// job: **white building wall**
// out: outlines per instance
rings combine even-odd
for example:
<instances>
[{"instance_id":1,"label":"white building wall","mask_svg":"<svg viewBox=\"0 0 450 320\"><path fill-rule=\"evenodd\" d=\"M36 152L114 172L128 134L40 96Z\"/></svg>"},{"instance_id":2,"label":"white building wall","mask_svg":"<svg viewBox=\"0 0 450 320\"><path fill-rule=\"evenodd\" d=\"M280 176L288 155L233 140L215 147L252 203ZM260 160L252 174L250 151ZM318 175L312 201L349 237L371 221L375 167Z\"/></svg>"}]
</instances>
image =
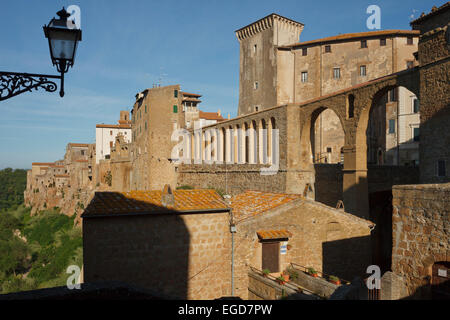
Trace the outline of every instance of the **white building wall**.
<instances>
[{"instance_id":1,"label":"white building wall","mask_svg":"<svg viewBox=\"0 0 450 320\"><path fill-rule=\"evenodd\" d=\"M110 143L111 141L114 145L115 138L118 133L122 133L124 136L127 143L131 142L132 134L131 128L129 129L110 127L112 128L96 128L96 163L99 163L100 160L105 159L105 155L110 155L111 150Z\"/></svg>"}]
</instances>

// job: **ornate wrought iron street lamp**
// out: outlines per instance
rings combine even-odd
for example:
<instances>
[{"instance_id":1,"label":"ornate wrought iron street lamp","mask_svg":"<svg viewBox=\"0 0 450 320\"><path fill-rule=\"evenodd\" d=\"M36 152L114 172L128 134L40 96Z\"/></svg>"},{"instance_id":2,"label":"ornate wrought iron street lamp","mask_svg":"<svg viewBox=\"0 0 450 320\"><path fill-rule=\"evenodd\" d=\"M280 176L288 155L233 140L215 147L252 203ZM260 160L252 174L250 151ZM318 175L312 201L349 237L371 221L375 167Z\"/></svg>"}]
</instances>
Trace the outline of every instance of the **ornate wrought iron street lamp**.
<instances>
[{"instance_id":1,"label":"ornate wrought iron street lamp","mask_svg":"<svg viewBox=\"0 0 450 320\"><path fill-rule=\"evenodd\" d=\"M60 75L49 75L7 72L0 71L0 101L10 98L33 89L41 88L49 92L54 92L57 88L56 83L48 79L60 79L61 83L60 88L60 96L64 97L64 75L74 63L78 42L81 41L81 30L76 28L72 21L69 21L70 14L64 8L57 13L59 19L53 18L48 25L43 27L45 36L48 40L49 44L50 53L53 65L55 65Z\"/></svg>"}]
</instances>

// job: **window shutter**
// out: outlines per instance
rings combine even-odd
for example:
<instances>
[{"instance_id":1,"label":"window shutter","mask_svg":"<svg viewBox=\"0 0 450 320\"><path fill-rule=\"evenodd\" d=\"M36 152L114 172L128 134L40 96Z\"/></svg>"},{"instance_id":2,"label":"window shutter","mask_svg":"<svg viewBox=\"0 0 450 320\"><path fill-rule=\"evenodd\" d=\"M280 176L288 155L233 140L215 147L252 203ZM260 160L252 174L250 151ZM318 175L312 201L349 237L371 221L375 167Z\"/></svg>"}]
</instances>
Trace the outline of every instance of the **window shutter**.
<instances>
[{"instance_id":1,"label":"window shutter","mask_svg":"<svg viewBox=\"0 0 450 320\"><path fill-rule=\"evenodd\" d=\"M173 113L177 113L178 112L178 108L177 105L173 105Z\"/></svg>"}]
</instances>

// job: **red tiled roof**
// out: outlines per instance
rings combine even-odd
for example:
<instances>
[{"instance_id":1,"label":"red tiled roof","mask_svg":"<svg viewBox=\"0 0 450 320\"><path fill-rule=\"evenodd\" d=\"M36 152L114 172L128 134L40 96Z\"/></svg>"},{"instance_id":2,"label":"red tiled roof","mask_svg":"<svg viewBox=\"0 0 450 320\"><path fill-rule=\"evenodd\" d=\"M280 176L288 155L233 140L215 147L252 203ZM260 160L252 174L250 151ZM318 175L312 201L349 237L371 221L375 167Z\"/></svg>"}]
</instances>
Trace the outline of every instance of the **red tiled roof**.
<instances>
[{"instance_id":1,"label":"red tiled roof","mask_svg":"<svg viewBox=\"0 0 450 320\"><path fill-rule=\"evenodd\" d=\"M40 162L34 162L33 161L32 166L50 166L54 165L54 163Z\"/></svg>"},{"instance_id":2,"label":"red tiled roof","mask_svg":"<svg viewBox=\"0 0 450 320\"><path fill-rule=\"evenodd\" d=\"M227 205L219 194L215 190L203 189L195 189L191 190L173 190L174 201L173 205L164 206L162 202L162 196L163 192L161 190L147 191L115 192L96 192L95 196L92 201L86 209L83 215L87 216L125 214L142 213L149 213L169 211L189 212L190 211L213 211L222 209L224 211L229 209Z\"/></svg>"},{"instance_id":3,"label":"red tiled roof","mask_svg":"<svg viewBox=\"0 0 450 320\"><path fill-rule=\"evenodd\" d=\"M211 120L215 120L220 121L225 120L222 116L215 112L207 112L199 111L199 117L200 119Z\"/></svg>"},{"instance_id":4,"label":"red tiled roof","mask_svg":"<svg viewBox=\"0 0 450 320\"><path fill-rule=\"evenodd\" d=\"M180 93L184 96L188 96L201 97L202 95L192 93L182 92Z\"/></svg>"},{"instance_id":5,"label":"red tiled roof","mask_svg":"<svg viewBox=\"0 0 450 320\"><path fill-rule=\"evenodd\" d=\"M68 144L72 147L86 147L90 146L88 144L80 143L70 143Z\"/></svg>"},{"instance_id":6,"label":"red tiled roof","mask_svg":"<svg viewBox=\"0 0 450 320\"><path fill-rule=\"evenodd\" d=\"M283 230L263 230L257 231L257 235L260 240L278 239L282 239L291 237L292 235L292 233L285 229L281 229Z\"/></svg>"},{"instance_id":7,"label":"red tiled roof","mask_svg":"<svg viewBox=\"0 0 450 320\"><path fill-rule=\"evenodd\" d=\"M233 216L237 221L242 220L249 217L257 215L297 199L302 198L302 196L298 194L293 194L273 193L257 191L246 191L246 192L239 194L235 196L231 199L231 207L233 211Z\"/></svg>"},{"instance_id":8,"label":"red tiled roof","mask_svg":"<svg viewBox=\"0 0 450 320\"><path fill-rule=\"evenodd\" d=\"M131 124L98 124L97 123L96 128L108 128L125 129L131 129Z\"/></svg>"},{"instance_id":9,"label":"red tiled roof","mask_svg":"<svg viewBox=\"0 0 450 320\"><path fill-rule=\"evenodd\" d=\"M396 35L415 36L419 36L420 32L416 30L384 30L380 31L374 31L354 33L341 34L336 36L327 37L304 42L295 43L290 45L282 46L278 48L288 48L304 46L308 45L328 43L332 42L349 40L353 40L361 38L379 37L383 36Z\"/></svg>"},{"instance_id":10,"label":"red tiled roof","mask_svg":"<svg viewBox=\"0 0 450 320\"><path fill-rule=\"evenodd\" d=\"M196 98L188 97L184 98L183 97L183 101L198 102L198 103L202 102L202 101Z\"/></svg>"}]
</instances>

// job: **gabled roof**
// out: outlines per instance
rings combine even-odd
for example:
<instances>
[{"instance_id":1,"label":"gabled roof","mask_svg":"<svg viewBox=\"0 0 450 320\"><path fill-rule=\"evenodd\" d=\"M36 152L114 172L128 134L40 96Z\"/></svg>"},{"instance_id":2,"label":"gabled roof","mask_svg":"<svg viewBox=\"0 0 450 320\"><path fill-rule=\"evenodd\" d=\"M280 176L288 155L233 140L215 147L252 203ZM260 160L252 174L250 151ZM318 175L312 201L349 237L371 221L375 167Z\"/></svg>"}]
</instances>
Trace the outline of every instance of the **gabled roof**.
<instances>
[{"instance_id":1,"label":"gabled roof","mask_svg":"<svg viewBox=\"0 0 450 320\"><path fill-rule=\"evenodd\" d=\"M273 193L258 191L246 191L246 192L239 194L235 196L231 199L231 207L233 211L233 215L236 220L239 221L246 218L261 214L266 211L270 210L294 200L302 198L302 196L298 194L293 194Z\"/></svg>"},{"instance_id":2,"label":"gabled roof","mask_svg":"<svg viewBox=\"0 0 450 320\"><path fill-rule=\"evenodd\" d=\"M199 119L211 120L215 120L220 121L225 120L223 117L216 112L207 112L199 111Z\"/></svg>"},{"instance_id":3,"label":"gabled roof","mask_svg":"<svg viewBox=\"0 0 450 320\"><path fill-rule=\"evenodd\" d=\"M227 211L229 208L220 195L215 190L205 189L195 189L191 190L174 190L173 193L174 200L173 205L164 206L162 197L164 192L160 190L146 191L116 192L96 192L94 198L83 213L83 217L90 216L108 216L138 214L144 214L177 212L202 212Z\"/></svg>"}]
</instances>

